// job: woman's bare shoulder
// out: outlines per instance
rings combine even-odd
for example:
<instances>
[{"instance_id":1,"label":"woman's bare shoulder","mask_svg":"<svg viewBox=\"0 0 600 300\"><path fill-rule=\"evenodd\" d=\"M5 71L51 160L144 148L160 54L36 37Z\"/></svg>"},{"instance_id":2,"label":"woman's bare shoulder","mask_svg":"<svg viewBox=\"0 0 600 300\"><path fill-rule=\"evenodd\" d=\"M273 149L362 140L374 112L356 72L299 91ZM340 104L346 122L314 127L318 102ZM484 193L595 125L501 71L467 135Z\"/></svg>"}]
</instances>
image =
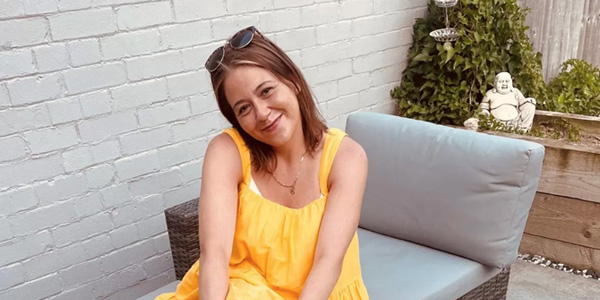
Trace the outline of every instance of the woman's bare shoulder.
<instances>
[{"instance_id":1,"label":"woman's bare shoulder","mask_svg":"<svg viewBox=\"0 0 600 300\"><path fill-rule=\"evenodd\" d=\"M242 171L240 155L235 142L229 134L225 133L221 133L213 138L209 143L204 160L204 166L209 165L216 168L229 170L241 176Z\"/></svg>"},{"instance_id":2,"label":"woman's bare shoulder","mask_svg":"<svg viewBox=\"0 0 600 300\"><path fill-rule=\"evenodd\" d=\"M367 157L365 152L362 146L357 142L349 136L345 136L340 143L340 144L336 158L344 161L358 159L359 162L366 161Z\"/></svg>"},{"instance_id":3,"label":"woman's bare shoulder","mask_svg":"<svg viewBox=\"0 0 600 300\"><path fill-rule=\"evenodd\" d=\"M368 162L366 153L362 146L357 142L348 136L345 136L341 141L332 166L331 175L331 179L342 178L347 174L351 174L354 172L362 172L366 167ZM359 174L353 173L357 176Z\"/></svg>"}]
</instances>

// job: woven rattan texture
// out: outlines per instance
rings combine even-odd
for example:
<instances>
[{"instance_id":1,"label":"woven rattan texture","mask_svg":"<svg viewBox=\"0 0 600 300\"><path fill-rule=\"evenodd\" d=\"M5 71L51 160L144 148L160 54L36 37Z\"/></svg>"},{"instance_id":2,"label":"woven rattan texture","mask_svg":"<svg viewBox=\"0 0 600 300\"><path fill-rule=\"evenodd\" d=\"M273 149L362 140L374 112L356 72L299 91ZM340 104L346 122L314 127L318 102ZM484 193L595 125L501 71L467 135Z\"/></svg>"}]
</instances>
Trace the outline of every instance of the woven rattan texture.
<instances>
[{"instance_id":1,"label":"woven rattan texture","mask_svg":"<svg viewBox=\"0 0 600 300\"><path fill-rule=\"evenodd\" d=\"M472 290L457 300L502 300L506 299L508 285L510 272L510 268L504 269L497 275L491 279Z\"/></svg>"},{"instance_id":2,"label":"woven rattan texture","mask_svg":"<svg viewBox=\"0 0 600 300\"><path fill-rule=\"evenodd\" d=\"M194 199L168 209L165 212L174 264L177 279L181 280L190 267L198 260L199 256L198 227L198 199ZM458 300L504 300L506 298L510 269L504 269L501 273L464 295Z\"/></svg>"},{"instance_id":3,"label":"woven rattan texture","mask_svg":"<svg viewBox=\"0 0 600 300\"><path fill-rule=\"evenodd\" d=\"M194 199L170 208L165 211L166 220L168 229L169 238L176 275L177 280L181 280L189 268L198 260L199 256L198 225L198 199Z\"/></svg>"}]
</instances>

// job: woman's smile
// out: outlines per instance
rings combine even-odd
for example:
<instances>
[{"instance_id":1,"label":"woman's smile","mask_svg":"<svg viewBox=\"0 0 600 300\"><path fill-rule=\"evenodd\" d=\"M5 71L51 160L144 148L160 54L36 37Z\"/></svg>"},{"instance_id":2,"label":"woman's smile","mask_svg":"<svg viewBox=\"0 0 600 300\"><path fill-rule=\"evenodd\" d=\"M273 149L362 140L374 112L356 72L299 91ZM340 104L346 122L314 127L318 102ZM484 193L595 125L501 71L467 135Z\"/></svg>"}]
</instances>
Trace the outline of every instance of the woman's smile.
<instances>
[{"instance_id":1,"label":"woman's smile","mask_svg":"<svg viewBox=\"0 0 600 300\"><path fill-rule=\"evenodd\" d=\"M276 130L280 120L282 116L282 114L281 114L277 117L265 127L262 130L262 131L267 132L273 132Z\"/></svg>"}]
</instances>

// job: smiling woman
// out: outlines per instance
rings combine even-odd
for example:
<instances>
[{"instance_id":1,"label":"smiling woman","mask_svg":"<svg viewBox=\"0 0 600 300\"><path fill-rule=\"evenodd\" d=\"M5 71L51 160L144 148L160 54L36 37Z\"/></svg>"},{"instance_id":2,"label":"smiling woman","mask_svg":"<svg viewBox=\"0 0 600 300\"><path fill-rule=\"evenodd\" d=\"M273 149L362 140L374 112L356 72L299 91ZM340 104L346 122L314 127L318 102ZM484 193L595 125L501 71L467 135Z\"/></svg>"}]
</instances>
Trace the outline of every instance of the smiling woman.
<instances>
[{"instance_id":1,"label":"smiling woman","mask_svg":"<svg viewBox=\"0 0 600 300\"><path fill-rule=\"evenodd\" d=\"M199 224L200 258L187 273L175 292L159 296L156 300L238 299L369 299L362 278L358 250L358 238L356 233L367 175L367 160L363 148L340 130L327 128L317 109L309 88L301 72L284 52L252 26L237 33L209 57L206 63L220 111L233 126L211 140L204 160L203 181L199 203Z\"/></svg>"}]
</instances>

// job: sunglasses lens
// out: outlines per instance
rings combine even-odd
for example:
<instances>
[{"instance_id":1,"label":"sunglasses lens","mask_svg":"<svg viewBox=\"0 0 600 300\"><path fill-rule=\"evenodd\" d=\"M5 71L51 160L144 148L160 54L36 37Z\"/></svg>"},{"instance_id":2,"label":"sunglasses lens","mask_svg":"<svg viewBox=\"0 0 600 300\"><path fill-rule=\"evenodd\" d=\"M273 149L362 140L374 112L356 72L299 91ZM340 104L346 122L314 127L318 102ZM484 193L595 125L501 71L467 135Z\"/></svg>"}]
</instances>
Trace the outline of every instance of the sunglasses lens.
<instances>
[{"instance_id":1,"label":"sunglasses lens","mask_svg":"<svg viewBox=\"0 0 600 300\"><path fill-rule=\"evenodd\" d=\"M249 29L248 29L238 32L238 33L232 37L230 41L230 45L234 48L239 49L245 47L252 41L254 34L253 30Z\"/></svg>"},{"instance_id":2,"label":"sunglasses lens","mask_svg":"<svg viewBox=\"0 0 600 300\"><path fill-rule=\"evenodd\" d=\"M224 56L224 46L223 48L222 46L218 48L210 55L205 64L206 69L210 72L212 72L216 70L219 66Z\"/></svg>"}]
</instances>

